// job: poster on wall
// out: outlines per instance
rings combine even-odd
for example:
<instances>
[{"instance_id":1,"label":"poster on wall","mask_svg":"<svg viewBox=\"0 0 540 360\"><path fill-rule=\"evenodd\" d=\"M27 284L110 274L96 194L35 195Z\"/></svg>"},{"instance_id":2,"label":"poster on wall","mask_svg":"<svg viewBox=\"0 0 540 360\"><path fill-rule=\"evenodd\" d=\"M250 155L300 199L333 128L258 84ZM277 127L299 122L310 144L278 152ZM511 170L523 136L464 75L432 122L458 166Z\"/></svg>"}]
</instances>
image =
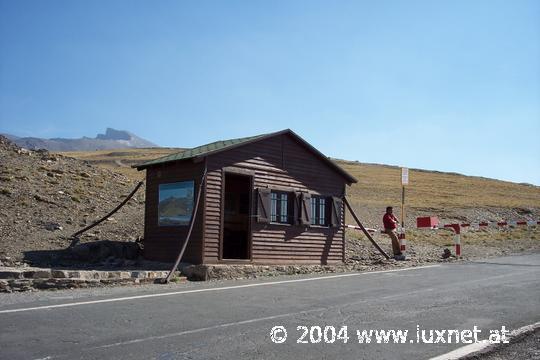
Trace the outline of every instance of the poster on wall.
<instances>
[{"instance_id":1,"label":"poster on wall","mask_svg":"<svg viewBox=\"0 0 540 360\"><path fill-rule=\"evenodd\" d=\"M175 226L188 225L191 219L194 203L194 181L185 181L181 182L169 183L159 185L158 221L160 226Z\"/></svg>"}]
</instances>

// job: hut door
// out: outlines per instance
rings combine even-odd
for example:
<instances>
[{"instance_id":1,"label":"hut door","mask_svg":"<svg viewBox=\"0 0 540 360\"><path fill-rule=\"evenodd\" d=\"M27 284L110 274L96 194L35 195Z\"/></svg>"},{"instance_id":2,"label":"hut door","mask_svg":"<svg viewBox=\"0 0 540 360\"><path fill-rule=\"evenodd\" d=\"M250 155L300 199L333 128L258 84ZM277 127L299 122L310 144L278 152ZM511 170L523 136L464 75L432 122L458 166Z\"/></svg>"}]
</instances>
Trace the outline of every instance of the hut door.
<instances>
[{"instance_id":1,"label":"hut door","mask_svg":"<svg viewBox=\"0 0 540 360\"><path fill-rule=\"evenodd\" d=\"M250 258L250 240L251 186L252 181L251 176L228 173L225 173L224 210L223 232L222 239L222 259L241 259L245 260Z\"/></svg>"}]
</instances>

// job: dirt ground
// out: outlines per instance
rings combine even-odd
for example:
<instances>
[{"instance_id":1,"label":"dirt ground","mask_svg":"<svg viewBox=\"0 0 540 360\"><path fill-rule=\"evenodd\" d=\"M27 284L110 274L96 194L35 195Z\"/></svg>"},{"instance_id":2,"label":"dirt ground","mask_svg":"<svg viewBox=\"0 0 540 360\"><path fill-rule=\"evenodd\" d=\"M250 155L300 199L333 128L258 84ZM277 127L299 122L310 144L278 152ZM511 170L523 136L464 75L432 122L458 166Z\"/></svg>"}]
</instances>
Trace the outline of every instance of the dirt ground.
<instances>
[{"instance_id":1,"label":"dirt ground","mask_svg":"<svg viewBox=\"0 0 540 360\"><path fill-rule=\"evenodd\" d=\"M461 238L462 260L469 260L523 253L533 253L540 252L540 226L533 227L498 229L472 229L462 233ZM403 263L414 264L424 264L445 261L455 261L455 256L446 260L442 258L444 249L448 249L455 255L453 239L453 233L448 230L418 230L407 230L406 236L407 242L407 260ZM346 264L367 264L381 261L380 255L363 234L355 230L347 230ZM392 254L391 244L388 236L384 234L375 234L374 238L388 254Z\"/></svg>"}]
</instances>

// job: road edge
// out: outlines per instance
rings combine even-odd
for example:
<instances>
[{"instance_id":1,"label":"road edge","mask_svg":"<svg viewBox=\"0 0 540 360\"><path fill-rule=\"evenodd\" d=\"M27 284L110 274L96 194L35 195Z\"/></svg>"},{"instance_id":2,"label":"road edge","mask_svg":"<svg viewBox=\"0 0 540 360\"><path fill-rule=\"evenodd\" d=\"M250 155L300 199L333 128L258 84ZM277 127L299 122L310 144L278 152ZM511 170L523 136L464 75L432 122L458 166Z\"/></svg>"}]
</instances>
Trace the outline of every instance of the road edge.
<instances>
[{"instance_id":1,"label":"road edge","mask_svg":"<svg viewBox=\"0 0 540 360\"><path fill-rule=\"evenodd\" d=\"M441 355L428 359L431 360L468 360L475 359L479 356L493 352L509 344L491 344L485 340L483 342L467 345ZM540 328L540 321L535 323L523 326L510 332L508 338L510 343L514 342Z\"/></svg>"}]
</instances>

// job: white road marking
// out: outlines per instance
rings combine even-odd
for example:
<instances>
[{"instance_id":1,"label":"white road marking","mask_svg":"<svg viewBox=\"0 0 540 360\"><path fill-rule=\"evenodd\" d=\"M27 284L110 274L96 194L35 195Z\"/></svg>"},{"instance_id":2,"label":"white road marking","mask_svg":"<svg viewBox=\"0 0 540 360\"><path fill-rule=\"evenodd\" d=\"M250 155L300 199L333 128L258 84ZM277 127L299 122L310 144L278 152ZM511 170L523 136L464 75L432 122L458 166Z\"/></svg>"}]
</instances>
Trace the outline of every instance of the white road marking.
<instances>
[{"instance_id":1,"label":"white road marking","mask_svg":"<svg viewBox=\"0 0 540 360\"><path fill-rule=\"evenodd\" d=\"M454 360L459 359L463 357L486 349L489 347L497 346L502 344L491 344L488 340L484 340L481 342L467 345L447 353L438 356L428 360ZM539 327L540 327L540 321L532 324L524 326L513 331L509 334L508 339L518 336L524 333L532 331Z\"/></svg>"},{"instance_id":2,"label":"white road marking","mask_svg":"<svg viewBox=\"0 0 540 360\"><path fill-rule=\"evenodd\" d=\"M91 350L109 348L118 346L138 343L153 340L165 339L185 335L198 333L218 329L230 327L264 321L277 319L279 318L288 317L315 312L328 310L324 308L317 308L315 309L272 316L258 318L240 321L221 324L212 326L189 330L157 336L150 336L150 337L134 339L120 342L103 345L85 349L83 350Z\"/></svg>"},{"instance_id":3,"label":"white road marking","mask_svg":"<svg viewBox=\"0 0 540 360\"><path fill-rule=\"evenodd\" d=\"M212 288L179 291L163 293L140 295L125 297L86 301L33 307L5 310L0 310L0 314L12 313L39 310L51 309L87 305L104 303L125 301L150 298L195 293L227 290L254 287L263 286L267 286L283 284L302 282L333 279L337 278L369 275L374 274L398 272L437 267L441 266L437 264L435 265L430 265L407 268L359 273L351 273L319 277L298 279L278 281L250 284Z\"/></svg>"},{"instance_id":4,"label":"white road marking","mask_svg":"<svg viewBox=\"0 0 540 360\"><path fill-rule=\"evenodd\" d=\"M139 338L92 347L80 349L83 351L90 351L99 349L103 349L155 340L165 339L175 337L208 331L240 325L259 322L281 318L285 318L315 312L321 312L328 311L335 308L369 302L372 299L363 299L358 301L353 302L342 305L336 305L324 308L318 308L296 312L276 315L272 316L251 319L221 324L195 329L187 330L169 334ZM435 290L431 288L396 294L380 297L379 300L384 300L396 298L400 298L402 299L407 296L434 291ZM69 356L67 355L56 355L47 357L46 359L61 358Z\"/></svg>"}]
</instances>

